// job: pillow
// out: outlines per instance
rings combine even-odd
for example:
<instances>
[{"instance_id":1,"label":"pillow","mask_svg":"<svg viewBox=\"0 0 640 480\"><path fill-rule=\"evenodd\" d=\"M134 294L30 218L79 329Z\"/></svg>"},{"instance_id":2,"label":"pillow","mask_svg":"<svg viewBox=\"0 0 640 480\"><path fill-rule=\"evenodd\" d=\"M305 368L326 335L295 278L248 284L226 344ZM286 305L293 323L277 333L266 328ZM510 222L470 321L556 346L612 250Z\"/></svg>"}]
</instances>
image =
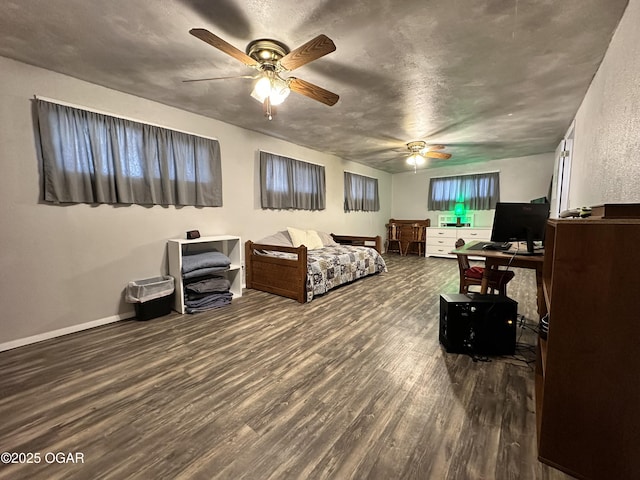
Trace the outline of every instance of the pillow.
<instances>
[{"instance_id":1,"label":"pillow","mask_svg":"<svg viewBox=\"0 0 640 480\"><path fill-rule=\"evenodd\" d=\"M287 231L280 231L273 235L265 237L262 239L255 242L254 243L269 245L290 247L294 247L291 237Z\"/></svg>"},{"instance_id":2,"label":"pillow","mask_svg":"<svg viewBox=\"0 0 640 480\"><path fill-rule=\"evenodd\" d=\"M297 248L303 244L305 244L306 238L306 231L298 229L291 227L287 227L287 230L291 238L293 246Z\"/></svg>"},{"instance_id":3,"label":"pillow","mask_svg":"<svg viewBox=\"0 0 640 480\"><path fill-rule=\"evenodd\" d=\"M291 238L294 247L298 247L304 245L310 250L322 248L324 247L323 243L316 231L312 230L302 230L291 227L287 227L287 230Z\"/></svg>"},{"instance_id":4,"label":"pillow","mask_svg":"<svg viewBox=\"0 0 640 480\"><path fill-rule=\"evenodd\" d=\"M318 231L317 233L325 247L332 246L339 246L340 244L335 241L331 235L325 232L322 232Z\"/></svg>"},{"instance_id":5,"label":"pillow","mask_svg":"<svg viewBox=\"0 0 640 480\"><path fill-rule=\"evenodd\" d=\"M315 230L307 230L307 243L305 243L308 249L312 250L324 248L324 244L322 240L318 234Z\"/></svg>"}]
</instances>

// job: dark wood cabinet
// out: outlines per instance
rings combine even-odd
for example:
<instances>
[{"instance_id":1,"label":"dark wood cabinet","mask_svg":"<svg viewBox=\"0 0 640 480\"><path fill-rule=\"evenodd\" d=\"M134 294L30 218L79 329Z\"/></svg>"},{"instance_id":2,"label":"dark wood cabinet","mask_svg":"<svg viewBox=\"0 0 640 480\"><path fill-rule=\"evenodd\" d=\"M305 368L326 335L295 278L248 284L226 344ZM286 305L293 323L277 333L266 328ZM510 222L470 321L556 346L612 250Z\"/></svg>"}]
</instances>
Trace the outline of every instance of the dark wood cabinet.
<instances>
[{"instance_id":1,"label":"dark wood cabinet","mask_svg":"<svg viewBox=\"0 0 640 480\"><path fill-rule=\"evenodd\" d=\"M549 219L545 241L545 257L543 271L543 290L549 317L548 339L539 341L536 369L536 408L538 432L539 459L578 478L593 479L640 479L640 300L640 219Z\"/></svg>"}]
</instances>

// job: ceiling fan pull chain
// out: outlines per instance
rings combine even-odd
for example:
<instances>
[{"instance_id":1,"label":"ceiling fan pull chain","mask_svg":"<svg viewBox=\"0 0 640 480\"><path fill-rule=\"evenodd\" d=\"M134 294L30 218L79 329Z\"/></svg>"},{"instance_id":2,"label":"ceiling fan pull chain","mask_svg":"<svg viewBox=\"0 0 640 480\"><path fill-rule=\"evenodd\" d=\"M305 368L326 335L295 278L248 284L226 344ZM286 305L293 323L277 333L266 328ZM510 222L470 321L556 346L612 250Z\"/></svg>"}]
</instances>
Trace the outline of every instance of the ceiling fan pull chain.
<instances>
[{"instance_id":1,"label":"ceiling fan pull chain","mask_svg":"<svg viewBox=\"0 0 640 480\"><path fill-rule=\"evenodd\" d=\"M263 104L264 108L264 114L267 118L268 120L272 120L275 113L272 109L271 101L269 96L268 95L265 99Z\"/></svg>"}]
</instances>

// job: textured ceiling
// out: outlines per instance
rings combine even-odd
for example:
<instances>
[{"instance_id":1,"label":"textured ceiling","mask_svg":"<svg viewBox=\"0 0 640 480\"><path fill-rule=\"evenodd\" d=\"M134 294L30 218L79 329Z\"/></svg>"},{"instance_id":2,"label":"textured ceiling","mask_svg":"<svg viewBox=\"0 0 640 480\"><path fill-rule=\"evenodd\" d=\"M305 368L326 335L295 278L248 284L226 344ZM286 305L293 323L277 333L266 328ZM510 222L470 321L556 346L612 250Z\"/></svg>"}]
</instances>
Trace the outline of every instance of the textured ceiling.
<instances>
[{"instance_id":1,"label":"textured ceiling","mask_svg":"<svg viewBox=\"0 0 640 480\"><path fill-rule=\"evenodd\" d=\"M553 151L575 114L629 0L315 0L209 0L2 0L0 7L0 55L247 128L392 173L413 169L405 163L406 142L417 140L446 145L451 160L431 160L426 166L449 165L523 156ZM249 96L252 80L240 79L185 83L181 80L217 76L252 75L255 71L190 35L189 28L206 28L242 51L253 38L274 38L294 49L322 32L333 40L337 51L295 70L294 75L341 95L333 108L294 93L279 107L277 116L270 122L262 114L262 106Z\"/></svg>"}]
</instances>

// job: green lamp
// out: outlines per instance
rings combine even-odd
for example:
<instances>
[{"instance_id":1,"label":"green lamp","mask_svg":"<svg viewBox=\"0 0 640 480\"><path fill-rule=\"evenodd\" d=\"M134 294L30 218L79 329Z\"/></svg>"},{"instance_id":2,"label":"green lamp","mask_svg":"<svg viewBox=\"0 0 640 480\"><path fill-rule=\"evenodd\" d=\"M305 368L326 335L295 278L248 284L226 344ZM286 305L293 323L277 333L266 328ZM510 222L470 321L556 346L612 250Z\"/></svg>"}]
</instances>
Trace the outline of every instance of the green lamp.
<instances>
[{"instance_id":1,"label":"green lamp","mask_svg":"<svg viewBox=\"0 0 640 480\"><path fill-rule=\"evenodd\" d=\"M456 203L454 207L454 214L455 214L457 218L456 222L456 226L461 226L461 218L459 218L465 215L466 208L465 210L465 208L464 203Z\"/></svg>"}]
</instances>

